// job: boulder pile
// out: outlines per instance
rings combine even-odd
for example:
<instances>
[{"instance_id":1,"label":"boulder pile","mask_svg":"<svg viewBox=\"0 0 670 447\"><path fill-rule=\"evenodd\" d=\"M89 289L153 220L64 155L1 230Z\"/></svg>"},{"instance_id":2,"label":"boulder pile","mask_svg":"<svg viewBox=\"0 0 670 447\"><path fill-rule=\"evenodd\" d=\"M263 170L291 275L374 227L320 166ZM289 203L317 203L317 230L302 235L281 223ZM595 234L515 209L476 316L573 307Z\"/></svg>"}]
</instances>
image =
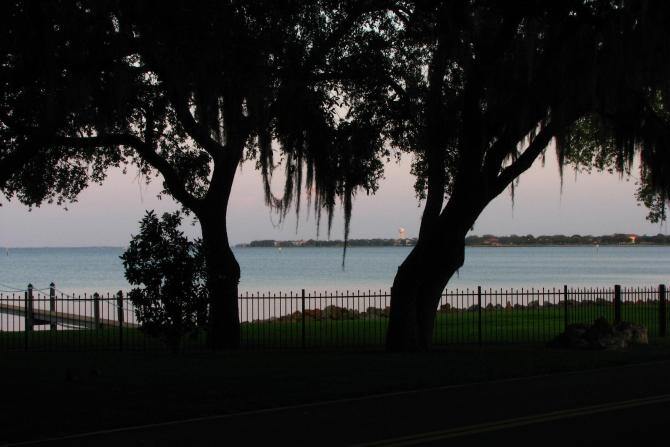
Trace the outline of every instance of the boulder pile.
<instances>
[{"instance_id":1,"label":"boulder pile","mask_svg":"<svg viewBox=\"0 0 670 447\"><path fill-rule=\"evenodd\" d=\"M565 331L552 340L549 345L558 348L583 349L624 349L632 345L639 344L648 344L648 333L646 328L641 325L637 325L627 322L621 322L613 325L603 318L597 318L592 325L584 324L576 324L568 325Z\"/></svg>"},{"instance_id":2,"label":"boulder pile","mask_svg":"<svg viewBox=\"0 0 670 447\"><path fill-rule=\"evenodd\" d=\"M328 320L347 320L370 319L381 319L388 318L390 314L390 307L379 308L375 307L369 307L364 311L333 305L329 305L322 309L306 309L304 314L305 320L317 321ZM275 322L301 322L303 318L302 312L297 310L291 313L277 317L273 316L263 319L255 319L250 323ZM251 322L244 322L241 324L248 324Z\"/></svg>"}]
</instances>

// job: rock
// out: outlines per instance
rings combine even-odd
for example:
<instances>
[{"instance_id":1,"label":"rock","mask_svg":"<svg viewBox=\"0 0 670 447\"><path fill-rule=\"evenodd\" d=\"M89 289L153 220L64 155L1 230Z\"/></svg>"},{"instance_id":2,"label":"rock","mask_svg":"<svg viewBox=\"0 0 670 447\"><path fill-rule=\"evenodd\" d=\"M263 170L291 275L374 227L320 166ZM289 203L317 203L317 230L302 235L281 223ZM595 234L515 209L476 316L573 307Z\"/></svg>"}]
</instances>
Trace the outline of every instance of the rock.
<instances>
[{"instance_id":1,"label":"rock","mask_svg":"<svg viewBox=\"0 0 670 447\"><path fill-rule=\"evenodd\" d=\"M557 304L559 305L557 306L563 307L566 305L566 301L564 300L559 300ZM567 305L570 306L574 306L575 304L575 300L569 299L567 301Z\"/></svg>"},{"instance_id":2,"label":"rock","mask_svg":"<svg viewBox=\"0 0 670 447\"><path fill-rule=\"evenodd\" d=\"M322 310L320 309L305 309L305 317L306 319L317 320L321 320L322 318Z\"/></svg>"},{"instance_id":3,"label":"rock","mask_svg":"<svg viewBox=\"0 0 670 447\"><path fill-rule=\"evenodd\" d=\"M73 370L67 367L65 375L65 380L68 382L78 382L80 378L78 374Z\"/></svg>"},{"instance_id":4,"label":"rock","mask_svg":"<svg viewBox=\"0 0 670 447\"><path fill-rule=\"evenodd\" d=\"M551 347L564 348L585 348L587 344L583 338L588 329L588 325L580 324L572 324L567 326L566 330L549 343Z\"/></svg>"},{"instance_id":5,"label":"rock","mask_svg":"<svg viewBox=\"0 0 670 447\"><path fill-rule=\"evenodd\" d=\"M613 328L605 318L597 318L594 322L587 330L583 337L591 348L601 348L605 349L610 348L624 347L625 342L622 337L617 337Z\"/></svg>"},{"instance_id":6,"label":"rock","mask_svg":"<svg viewBox=\"0 0 670 447\"><path fill-rule=\"evenodd\" d=\"M333 305L329 305L324 308L323 315L324 319L339 320L348 319L350 318L349 314L349 310L345 308Z\"/></svg>"},{"instance_id":7,"label":"rock","mask_svg":"<svg viewBox=\"0 0 670 447\"><path fill-rule=\"evenodd\" d=\"M619 323L613 326L605 318L597 318L592 325L578 324L569 325L566 330L549 343L549 346L554 347L578 349L623 349L635 344L648 344L648 336L647 329L643 326L625 322Z\"/></svg>"},{"instance_id":8,"label":"rock","mask_svg":"<svg viewBox=\"0 0 670 447\"><path fill-rule=\"evenodd\" d=\"M380 318L387 318L390 313L390 307L380 308L372 307L368 307L365 312L361 313L361 317L365 316L369 319ZM358 318L357 312L359 311L353 310L353 318Z\"/></svg>"},{"instance_id":9,"label":"rock","mask_svg":"<svg viewBox=\"0 0 670 447\"><path fill-rule=\"evenodd\" d=\"M622 322L615 325L614 330L622 334L627 343L632 344L648 344L649 342L647 329L641 325L637 325L630 323L626 322Z\"/></svg>"},{"instance_id":10,"label":"rock","mask_svg":"<svg viewBox=\"0 0 670 447\"><path fill-rule=\"evenodd\" d=\"M442 313L446 313L451 311L452 309L452 307L450 303L446 303L441 305L438 312Z\"/></svg>"},{"instance_id":11,"label":"rock","mask_svg":"<svg viewBox=\"0 0 670 447\"><path fill-rule=\"evenodd\" d=\"M366 313L369 318L379 318L383 316L383 309L374 307L369 307L366 309Z\"/></svg>"},{"instance_id":12,"label":"rock","mask_svg":"<svg viewBox=\"0 0 670 447\"><path fill-rule=\"evenodd\" d=\"M302 313L299 311L294 311L294 312L288 315L286 319L289 321L296 322L301 321L302 319Z\"/></svg>"}]
</instances>

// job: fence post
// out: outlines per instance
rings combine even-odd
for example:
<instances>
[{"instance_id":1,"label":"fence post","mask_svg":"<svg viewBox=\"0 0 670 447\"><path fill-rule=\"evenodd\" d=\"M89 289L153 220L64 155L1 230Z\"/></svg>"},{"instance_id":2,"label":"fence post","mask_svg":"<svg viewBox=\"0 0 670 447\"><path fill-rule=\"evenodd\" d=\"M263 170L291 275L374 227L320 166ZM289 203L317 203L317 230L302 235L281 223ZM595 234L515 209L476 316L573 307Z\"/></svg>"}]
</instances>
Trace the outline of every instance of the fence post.
<instances>
[{"instance_id":1,"label":"fence post","mask_svg":"<svg viewBox=\"0 0 670 447\"><path fill-rule=\"evenodd\" d=\"M33 288L33 284L28 284L26 293L25 306L25 328L26 332L33 331L34 327L34 311Z\"/></svg>"},{"instance_id":2,"label":"fence post","mask_svg":"<svg viewBox=\"0 0 670 447\"><path fill-rule=\"evenodd\" d=\"M667 326L666 300L666 288L665 284L660 284L658 294L659 292L659 334L662 338L666 336Z\"/></svg>"},{"instance_id":3,"label":"fence post","mask_svg":"<svg viewBox=\"0 0 670 447\"><path fill-rule=\"evenodd\" d=\"M97 329L96 330L100 328L100 302L99 295L96 291L93 296L93 301L94 325L94 329Z\"/></svg>"},{"instance_id":4,"label":"fence post","mask_svg":"<svg viewBox=\"0 0 670 447\"><path fill-rule=\"evenodd\" d=\"M123 324L124 320L123 299L123 292L119 291L117 294L117 310L118 318L119 340L119 350L123 350Z\"/></svg>"},{"instance_id":5,"label":"fence post","mask_svg":"<svg viewBox=\"0 0 670 447\"><path fill-rule=\"evenodd\" d=\"M568 304L568 286L564 284L564 330L567 330L568 325L569 325Z\"/></svg>"},{"instance_id":6,"label":"fence post","mask_svg":"<svg viewBox=\"0 0 670 447\"><path fill-rule=\"evenodd\" d=\"M24 334L24 349L27 351L29 347L29 334L33 329L33 288L32 284L29 284L26 291L24 293L24 309L25 313Z\"/></svg>"},{"instance_id":7,"label":"fence post","mask_svg":"<svg viewBox=\"0 0 670 447\"><path fill-rule=\"evenodd\" d=\"M621 285L615 285L614 294L614 323L617 324L621 322Z\"/></svg>"},{"instance_id":8,"label":"fence post","mask_svg":"<svg viewBox=\"0 0 670 447\"><path fill-rule=\"evenodd\" d=\"M302 289L301 296L301 307L302 311L301 316L301 343L303 350L306 346L306 331L305 320L306 322L305 313L305 289Z\"/></svg>"},{"instance_id":9,"label":"fence post","mask_svg":"<svg viewBox=\"0 0 670 447\"><path fill-rule=\"evenodd\" d=\"M477 292L478 304L478 343L481 347L482 343L482 309L481 296L482 298L481 291L481 286L478 286Z\"/></svg>"},{"instance_id":10,"label":"fence post","mask_svg":"<svg viewBox=\"0 0 670 447\"><path fill-rule=\"evenodd\" d=\"M55 285L52 281L49 286L49 308L51 313L49 318L50 320L50 331L57 331L57 325L55 321L55 316L54 314L56 310L56 294Z\"/></svg>"}]
</instances>

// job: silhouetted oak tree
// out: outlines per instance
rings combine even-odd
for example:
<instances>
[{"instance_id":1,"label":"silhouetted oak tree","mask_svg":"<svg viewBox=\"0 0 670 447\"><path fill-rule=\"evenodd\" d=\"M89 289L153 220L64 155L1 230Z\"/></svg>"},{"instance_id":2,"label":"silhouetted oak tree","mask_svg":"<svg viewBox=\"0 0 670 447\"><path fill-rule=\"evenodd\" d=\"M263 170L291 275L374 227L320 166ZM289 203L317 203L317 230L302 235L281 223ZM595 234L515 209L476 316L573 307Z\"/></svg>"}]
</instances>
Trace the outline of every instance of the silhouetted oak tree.
<instances>
[{"instance_id":1,"label":"silhouetted oak tree","mask_svg":"<svg viewBox=\"0 0 670 447\"><path fill-rule=\"evenodd\" d=\"M236 348L239 344L237 290L241 270L229 246L226 223L229 196L237 168L244 159L256 160L265 177L267 202L284 214L292 202L299 208L300 187L305 184L317 210L326 209L331 217L337 196L343 197L348 221L351 211L351 197L358 187L373 189L382 167L378 160L379 132L374 121L365 119L365 110L349 100L355 86L366 79L367 67L374 67L375 55L382 51L369 26L363 26L377 6L372 1L321 1L308 3L270 0L212 2L106 1L16 1L2 3L2 31L0 122L0 187L5 194L34 205L46 200L69 201L91 181L102 181L108 167L132 163L145 175L161 174L165 191L196 216L201 228L210 297L210 341L214 347ZM284 197L274 198L269 187L276 152L281 153L288 174ZM358 75L349 77L344 68Z\"/></svg>"},{"instance_id":2,"label":"silhouetted oak tree","mask_svg":"<svg viewBox=\"0 0 670 447\"><path fill-rule=\"evenodd\" d=\"M438 300L451 277L464 263L465 238L485 206L514 183L555 140L561 165L571 161L583 166L610 167L621 172L630 168L634 154L641 154L646 191L640 195L664 207L670 185L668 174L667 119L669 42L667 25L670 15L666 3L638 1L571 1L556 2L522 1L407 2L395 10L402 34L387 81L390 91L388 135L394 145L415 155L416 188L425 201L417 244L398 269L393 284L387 347L391 350L420 350L430 347Z\"/></svg>"}]
</instances>

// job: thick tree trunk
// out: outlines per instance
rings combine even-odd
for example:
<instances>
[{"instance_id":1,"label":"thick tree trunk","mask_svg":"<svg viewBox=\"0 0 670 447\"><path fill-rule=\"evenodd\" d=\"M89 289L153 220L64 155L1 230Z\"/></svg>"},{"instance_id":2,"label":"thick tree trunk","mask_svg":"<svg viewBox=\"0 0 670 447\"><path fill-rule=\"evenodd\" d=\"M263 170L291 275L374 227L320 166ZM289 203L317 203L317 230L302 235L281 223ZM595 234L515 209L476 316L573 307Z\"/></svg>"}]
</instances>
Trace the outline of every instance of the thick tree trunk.
<instances>
[{"instance_id":1,"label":"thick tree trunk","mask_svg":"<svg viewBox=\"0 0 670 447\"><path fill-rule=\"evenodd\" d=\"M230 247L227 232L227 209L235 174L242 152L241 144L233 156L223 159L215 160L212 177L207 195L197 213L201 226L203 243L207 272L207 285L210 296L208 343L212 349L237 349L240 345L240 323L238 309L238 286L240 278L240 267Z\"/></svg>"},{"instance_id":2,"label":"thick tree trunk","mask_svg":"<svg viewBox=\"0 0 670 447\"><path fill-rule=\"evenodd\" d=\"M463 264L464 258L465 234L452 236L448 239L441 242L431 241L419 241L410 254L398 269L391 291L391 310L386 342L387 351L419 351L428 350L432 344L435 316L442 292L453 275Z\"/></svg>"},{"instance_id":3,"label":"thick tree trunk","mask_svg":"<svg viewBox=\"0 0 670 447\"><path fill-rule=\"evenodd\" d=\"M463 264L465 257L465 236L489 200L483 189L477 186L470 185L464 192L455 192L438 218L426 219L431 217L424 214L417 244L398 269L391 292L391 309L386 343L387 351L415 351L428 350L432 343L435 319L441 295L448 282Z\"/></svg>"},{"instance_id":4,"label":"thick tree trunk","mask_svg":"<svg viewBox=\"0 0 670 447\"><path fill-rule=\"evenodd\" d=\"M225 210L212 210L202 214L199 218L202 230L203 245L207 269L207 284L210 296L208 343L212 349L237 349L240 344L240 324L238 310L238 287L240 276L240 267L229 245L226 226Z\"/></svg>"}]
</instances>

